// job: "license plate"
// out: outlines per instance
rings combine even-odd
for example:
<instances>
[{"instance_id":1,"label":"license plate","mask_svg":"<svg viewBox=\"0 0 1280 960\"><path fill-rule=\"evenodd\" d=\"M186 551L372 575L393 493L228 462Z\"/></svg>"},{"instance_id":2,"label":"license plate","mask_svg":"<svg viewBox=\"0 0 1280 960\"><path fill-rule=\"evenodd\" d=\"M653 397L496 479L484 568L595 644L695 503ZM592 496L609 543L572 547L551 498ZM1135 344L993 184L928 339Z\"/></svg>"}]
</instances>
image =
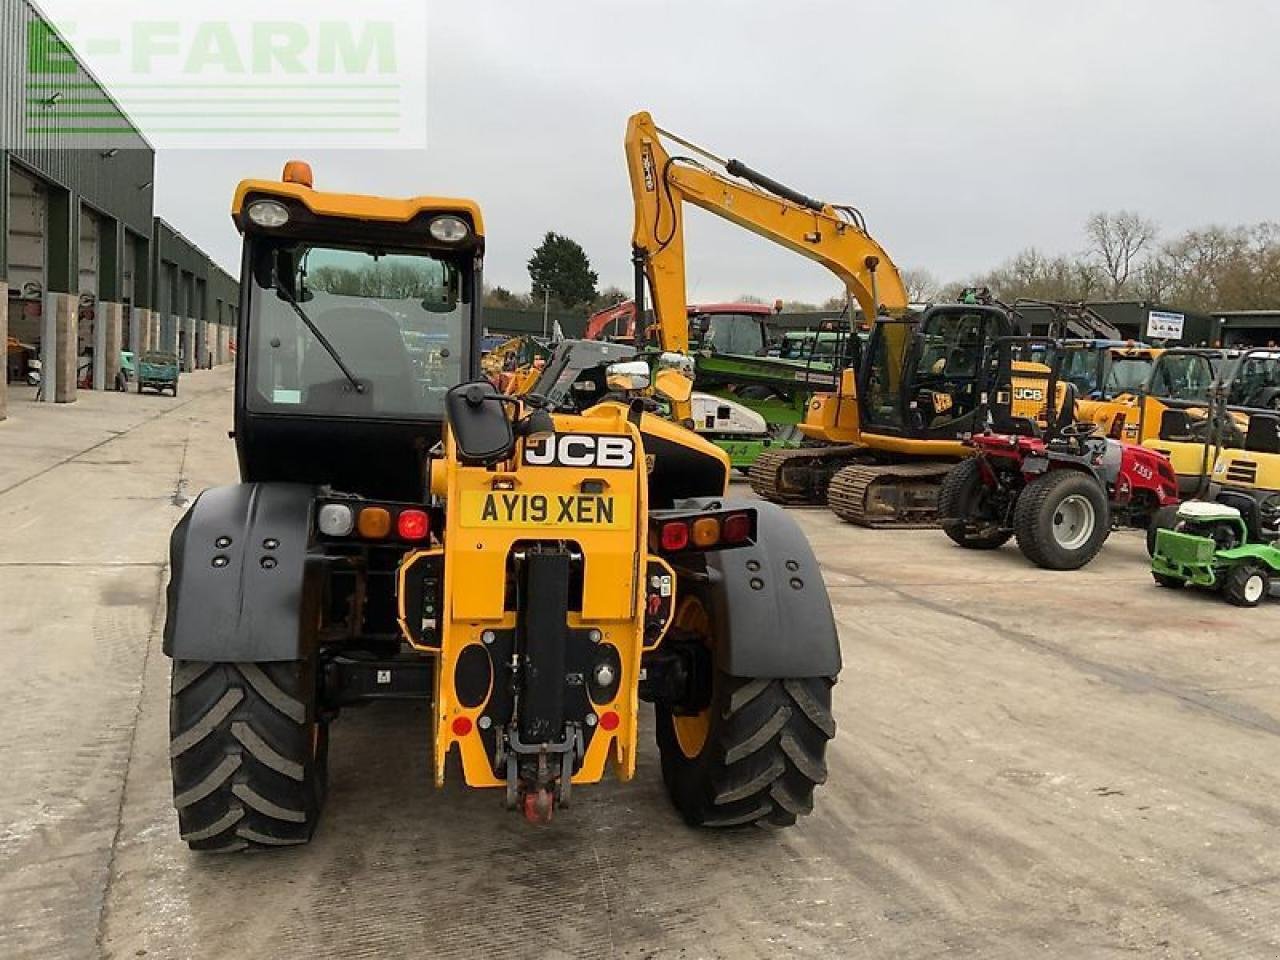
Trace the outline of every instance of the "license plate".
<instances>
[{"instance_id":1,"label":"license plate","mask_svg":"<svg viewBox=\"0 0 1280 960\"><path fill-rule=\"evenodd\" d=\"M464 491L462 495L461 525L472 527L602 529L626 529L631 527L631 506L628 498L610 494L567 494L499 491Z\"/></svg>"}]
</instances>

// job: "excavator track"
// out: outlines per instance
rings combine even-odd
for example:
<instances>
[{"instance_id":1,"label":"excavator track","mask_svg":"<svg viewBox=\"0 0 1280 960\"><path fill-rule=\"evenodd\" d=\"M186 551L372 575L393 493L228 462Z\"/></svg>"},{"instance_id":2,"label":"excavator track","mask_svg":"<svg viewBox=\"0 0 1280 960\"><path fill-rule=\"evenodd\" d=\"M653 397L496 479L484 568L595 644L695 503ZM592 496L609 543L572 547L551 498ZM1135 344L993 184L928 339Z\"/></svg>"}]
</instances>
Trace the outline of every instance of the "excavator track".
<instances>
[{"instance_id":1,"label":"excavator track","mask_svg":"<svg viewBox=\"0 0 1280 960\"><path fill-rule=\"evenodd\" d=\"M840 469L831 477L827 490L828 504L833 512L845 522L873 528L920 529L937 527L937 495L943 478L955 463L935 461L893 464L851 464Z\"/></svg>"},{"instance_id":2,"label":"excavator track","mask_svg":"<svg viewBox=\"0 0 1280 960\"><path fill-rule=\"evenodd\" d=\"M751 465L748 478L753 491L763 499L785 506L821 505L827 502L827 486L833 474L863 452L863 448L852 445L830 445L784 449L770 449L760 454Z\"/></svg>"}]
</instances>

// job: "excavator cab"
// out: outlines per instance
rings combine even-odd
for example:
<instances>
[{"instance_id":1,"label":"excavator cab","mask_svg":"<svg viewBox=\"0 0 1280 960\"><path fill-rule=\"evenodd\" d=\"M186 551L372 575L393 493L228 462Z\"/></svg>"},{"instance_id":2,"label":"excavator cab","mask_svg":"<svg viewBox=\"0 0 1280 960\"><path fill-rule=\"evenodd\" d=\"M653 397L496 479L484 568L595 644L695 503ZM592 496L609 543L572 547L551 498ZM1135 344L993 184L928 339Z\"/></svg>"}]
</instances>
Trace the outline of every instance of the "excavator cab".
<instances>
[{"instance_id":1,"label":"excavator cab","mask_svg":"<svg viewBox=\"0 0 1280 960\"><path fill-rule=\"evenodd\" d=\"M928 308L921 316L904 372L904 389L900 398L903 424L908 435L925 439L953 439L971 431L979 405L980 368L994 341L1012 333L1012 321L1000 307L977 305L938 305Z\"/></svg>"}]
</instances>

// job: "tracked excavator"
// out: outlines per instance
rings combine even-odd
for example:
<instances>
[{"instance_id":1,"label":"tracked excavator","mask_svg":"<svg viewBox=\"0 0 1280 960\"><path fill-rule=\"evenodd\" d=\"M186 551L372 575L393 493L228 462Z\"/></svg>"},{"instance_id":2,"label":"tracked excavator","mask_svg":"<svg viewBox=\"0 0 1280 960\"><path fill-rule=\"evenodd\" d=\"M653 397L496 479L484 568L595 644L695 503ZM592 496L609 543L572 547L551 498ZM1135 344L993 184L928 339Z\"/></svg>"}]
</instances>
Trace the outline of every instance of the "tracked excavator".
<instances>
[{"instance_id":1,"label":"tracked excavator","mask_svg":"<svg viewBox=\"0 0 1280 960\"><path fill-rule=\"evenodd\" d=\"M813 395L800 428L808 445L797 449L770 449L757 457L749 473L753 489L767 500L783 504L827 503L844 520L870 526L935 526L937 488L951 465L970 453L961 440L973 431L979 406L978 377L982 355L997 338L1023 333L1016 313L995 303L943 303L912 312L898 267L869 232L862 214L853 206L828 203L798 192L734 159L725 159L656 125L644 111L629 119L626 152L635 210L633 238L637 315L643 318L645 286L652 292L654 320L662 350L687 353L684 209L689 203L818 263L836 275L872 327L860 366L843 371L833 391ZM638 345L649 341L649 330L637 329ZM688 153L669 153L666 143L676 144Z\"/></svg>"}]
</instances>

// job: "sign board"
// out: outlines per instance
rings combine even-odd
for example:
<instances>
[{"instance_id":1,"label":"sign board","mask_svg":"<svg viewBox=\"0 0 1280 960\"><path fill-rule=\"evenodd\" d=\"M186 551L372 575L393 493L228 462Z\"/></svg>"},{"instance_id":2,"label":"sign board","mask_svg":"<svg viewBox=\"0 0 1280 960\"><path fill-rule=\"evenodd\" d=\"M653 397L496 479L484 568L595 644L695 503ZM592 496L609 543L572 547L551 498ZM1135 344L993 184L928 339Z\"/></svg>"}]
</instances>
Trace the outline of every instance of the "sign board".
<instances>
[{"instance_id":1,"label":"sign board","mask_svg":"<svg viewBox=\"0 0 1280 960\"><path fill-rule=\"evenodd\" d=\"M1185 324L1185 315L1178 313L1153 310L1149 311L1145 337L1149 340L1169 340L1182 338Z\"/></svg>"}]
</instances>

